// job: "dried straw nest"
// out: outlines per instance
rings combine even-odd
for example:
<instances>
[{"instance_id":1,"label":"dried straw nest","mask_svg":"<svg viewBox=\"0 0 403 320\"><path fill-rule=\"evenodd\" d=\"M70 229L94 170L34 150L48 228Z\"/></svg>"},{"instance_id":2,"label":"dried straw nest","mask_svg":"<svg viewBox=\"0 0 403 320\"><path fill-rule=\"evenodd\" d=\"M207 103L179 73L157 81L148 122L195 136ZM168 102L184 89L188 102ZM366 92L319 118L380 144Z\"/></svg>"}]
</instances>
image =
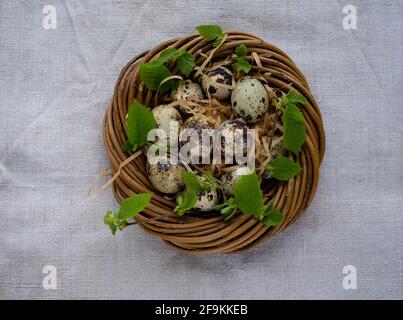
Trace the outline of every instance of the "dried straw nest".
<instances>
[{"instance_id":1,"label":"dried straw nest","mask_svg":"<svg viewBox=\"0 0 403 320\"><path fill-rule=\"evenodd\" d=\"M237 31L226 31L226 40L214 53L209 65L224 64L238 45L245 44L249 50L248 61L254 66L250 74L256 77L268 72L272 75L263 80L276 92L287 92L291 89L306 97L309 102L302 108L307 128L307 138L298 157L293 158L303 169L301 174L287 182L279 182L272 188L265 190L265 202L272 198L275 207L281 210L285 217L281 224L269 229L253 217L240 214L228 223L223 221L224 217L218 214L191 215L179 216L173 212L176 200L155 192L151 202L142 214L135 216L142 228L175 248L191 253L226 253L248 248L266 237L275 235L283 230L298 218L310 204L317 188L319 176L319 167L325 152L325 135L319 107L311 92L304 76L287 54L276 47L253 35ZM125 131L125 120L128 109L134 98L148 106L158 105L161 94L156 94L144 87L139 78L139 67L141 62L147 62L157 57L161 51L169 47L182 48L192 53L196 57L196 66L201 66L214 48L211 42L204 40L199 34L192 34L187 36L167 41L133 58L123 69L118 78L112 100L107 110L104 122L103 136L106 150L109 157L112 172L117 173L120 165L132 155L123 150L122 146L127 139ZM123 167L118 177L113 183L113 193L119 203L132 194L147 192L154 189L148 178L146 168L146 156L142 154Z\"/></svg>"}]
</instances>

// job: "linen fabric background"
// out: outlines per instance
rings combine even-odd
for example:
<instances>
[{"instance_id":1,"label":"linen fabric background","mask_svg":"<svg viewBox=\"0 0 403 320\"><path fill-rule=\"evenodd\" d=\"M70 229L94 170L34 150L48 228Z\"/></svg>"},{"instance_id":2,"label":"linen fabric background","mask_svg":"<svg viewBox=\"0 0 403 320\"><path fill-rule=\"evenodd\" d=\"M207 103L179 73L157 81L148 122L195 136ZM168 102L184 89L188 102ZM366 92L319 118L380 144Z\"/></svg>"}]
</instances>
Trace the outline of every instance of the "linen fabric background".
<instances>
[{"instance_id":1,"label":"linen fabric background","mask_svg":"<svg viewBox=\"0 0 403 320\"><path fill-rule=\"evenodd\" d=\"M403 299L403 118L402 114L403 64L403 1L305 1L301 0L271 1L218 1L208 0L186 1L12 1L0 0L0 298L61 299L85 298L108 299L315 299L362 299ZM135 55L167 39L193 32L193 26L215 22L226 29L237 29L256 34L286 51L305 74L321 108L327 136L327 148L316 197L304 216L280 235L247 252L225 255L189 255L178 252L136 227L131 227L113 237L101 220L107 210L118 208L110 189L94 201L86 201L86 195L97 174L108 166L101 135L102 120L121 68ZM342 286L344 265L354 265L357 270L357 290L345 290ZM46 290L42 287L43 269L48 264L57 268L57 290ZM57 30L45 30L42 25L44 5L54 5L57 11ZM343 29L343 7L350 4L357 7L357 30Z\"/></svg>"}]
</instances>

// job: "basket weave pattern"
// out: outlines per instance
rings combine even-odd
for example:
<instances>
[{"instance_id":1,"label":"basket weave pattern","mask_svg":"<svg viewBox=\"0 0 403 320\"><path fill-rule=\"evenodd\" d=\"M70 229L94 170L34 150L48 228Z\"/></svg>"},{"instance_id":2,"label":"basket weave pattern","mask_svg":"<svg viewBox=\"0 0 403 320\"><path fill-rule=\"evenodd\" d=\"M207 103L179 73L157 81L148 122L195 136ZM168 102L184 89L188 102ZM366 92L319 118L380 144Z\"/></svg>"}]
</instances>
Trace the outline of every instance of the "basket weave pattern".
<instances>
[{"instance_id":1,"label":"basket weave pattern","mask_svg":"<svg viewBox=\"0 0 403 320\"><path fill-rule=\"evenodd\" d=\"M214 54L213 62L219 62L232 54L235 48L241 44L245 44L251 52L256 52L262 65L261 72L270 72L271 76L266 79L272 88L281 88L285 93L291 89L306 97L309 102L302 108L307 128L307 137L300 153L295 159L303 169L301 174L287 182L279 182L269 193L265 194L265 203L272 197L274 206L282 211L285 217L282 223L270 229L252 217L241 214L229 222L224 222L222 215L190 216L178 216L173 211L175 200L170 200L154 190L147 176L145 154L141 155L124 167L119 176L113 183L113 193L119 204L125 198L135 193L154 191L153 199L143 213L136 215L136 220L141 222L141 227L148 232L180 250L192 253L223 253L232 252L247 248L266 237L276 235L296 220L311 203L317 187L319 176L319 167L325 151L325 135L319 107L311 92L304 76L294 63L283 51L253 35L237 31L226 31L227 40ZM201 65L213 48L212 44L196 34L167 41L133 58L123 69L118 78L113 97L105 116L103 134L104 142L113 174L117 171L120 164L131 155L121 148L127 139L125 131L125 120L128 109L134 97L146 106L155 106L156 94L144 87L139 78L139 67L141 62L147 62L157 57L160 52L169 47L182 48L192 53L196 59L196 65ZM252 56L248 56L249 63L253 64ZM256 73L255 67L251 73ZM150 218L157 219L146 221Z\"/></svg>"}]
</instances>

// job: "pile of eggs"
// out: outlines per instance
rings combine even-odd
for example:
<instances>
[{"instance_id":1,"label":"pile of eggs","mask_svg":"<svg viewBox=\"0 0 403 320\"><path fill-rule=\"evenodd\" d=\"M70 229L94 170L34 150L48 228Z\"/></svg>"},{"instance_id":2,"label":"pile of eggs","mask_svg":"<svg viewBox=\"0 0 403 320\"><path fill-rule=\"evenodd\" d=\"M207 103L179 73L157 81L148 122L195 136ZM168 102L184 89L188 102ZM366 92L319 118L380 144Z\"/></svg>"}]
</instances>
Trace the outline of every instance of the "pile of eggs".
<instances>
[{"instance_id":1,"label":"pile of eggs","mask_svg":"<svg viewBox=\"0 0 403 320\"><path fill-rule=\"evenodd\" d=\"M219 101L230 100L232 111L238 118L223 121L218 129L219 129L223 137L232 130L239 129L248 130L248 124L254 124L262 120L269 108L269 99L267 91L260 81L250 76L244 76L235 83L232 72L228 68L220 66L206 71L202 76L201 85L190 80L182 80L177 88L170 93L170 99L175 101L180 100L197 102L206 98L215 99ZM152 110L155 119L158 127L169 133L171 121L175 121L180 129L180 134L186 134L197 142L201 136L201 130L214 128L207 118L192 115L182 109L167 105L160 105ZM147 161L147 169L150 181L154 188L165 194L174 194L182 191L184 185L182 176L183 166L168 156L157 156L151 161ZM234 195L234 184L242 175L251 173L246 165L240 165L237 169L223 174L220 178L220 184L225 195L229 197ZM220 196L218 189L198 193L195 209L203 212L212 211L219 202ZM200 149L201 154L208 153L212 150ZM233 137L234 141L238 141L243 138L235 135ZM201 147L199 144L195 143L195 147ZM276 152L281 153L281 147Z\"/></svg>"}]
</instances>

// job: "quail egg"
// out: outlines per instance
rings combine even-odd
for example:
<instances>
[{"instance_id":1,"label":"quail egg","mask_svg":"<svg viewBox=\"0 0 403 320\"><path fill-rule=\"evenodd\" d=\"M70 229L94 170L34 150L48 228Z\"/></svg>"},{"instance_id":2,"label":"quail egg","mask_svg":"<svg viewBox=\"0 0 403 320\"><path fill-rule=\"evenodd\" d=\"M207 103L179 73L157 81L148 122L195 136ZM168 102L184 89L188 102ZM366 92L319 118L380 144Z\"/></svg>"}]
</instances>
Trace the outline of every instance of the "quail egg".
<instances>
[{"instance_id":1,"label":"quail egg","mask_svg":"<svg viewBox=\"0 0 403 320\"><path fill-rule=\"evenodd\" d=\"M152 112L153 114L158 127L163 130L164 130L167 136L168 139L170 135L171 122L177 122L177 126L178 130L181 127L182 123L182 118L180 113L174 107L167 105L160 105L153 109Z\"/></svg>"},{"instance_id":2,"label":"quail egg","mask_svg":"<svg viewBox=\"0 0 403 320\"><path fill-rule=\"evenodd\" d=\"M226 161L229 160L232 162L233 158L246 157L247 153L247 132L248 128L245 122L242 118L237 119L232 119L222 122L219 128L221 136L221 151Z\"/></svg>"},{"instance_id":3,"label":"quail egg","mask_svg":"<svg viewBox=\"0 0 403 320\"><path fill-rule=\"evenodd\" d=\"M281 136L274 136L271 145L270 150L271 160L273 160L277 158L277 157L281 155L285 155L286 153L285 148L284 150L282 145L283 139L283 137Z\"/></svg>"},{"instance_id":4,"label":"quail egg","mask_svg":"<svg viewBox=\"0 0 403 320\"><path fill-rule=\"evenodd\" d=\"M185 81L181 81L177 89L173 90L171 94L171 98L174 100L190 100L195 101L204 99L204 94L202 89L200 85L191 81L192 80L183 80Z\"/></svg>"},{"instance_id":5,"label":"quail egg","mask_svg":"<svg viewBox=\"0 0 403 320\"><path fill-rule=\"evenodd\" d=\"M206 118L199 116L192 116L183 123L181 131L179 137L180 142L180 146L186 148L185 151L181 150L181 154L186 156L189 161L186 162L197 164L201 162L203 157L210 156L211 150L211 138L210 134L203 142L203 134L206 133L204 130L209 130L212 128L209 122Z\"/></svg>"},{"instance_id":6,"label":"quail egg","mask_svg":"<svg viewBox=\"0 0 403 320\"><path fill-rule=\"evenodd\" d=\"M228 69L224 67L217 67L207 71L202 78L202 86L205 92L210 94L211 97L220 100L226 99L230 96L232 88L233 77L232 72Z\"/></svg>"},{"instance_id":7,"label":"quail egg","mask_svg":"<svg viewBox=\"0 0 403 320\"><path fill-rule=\"evenodd\" d=\"M262 119L263 115L267 112L268 108L268 95L266 90L264 86L257 79L247 76L240 79L237 83L231 95L231 104L234 111L237 114L247 121L249 123L255 123Z\"/></svg>"},{"instance_id":8,"label":"quail egg","mask_svg":"<svg viewBox=\"0 0 403 320\"><path fill-rule=\"evenodd\" d=\"M245 166L242 166L232 171L225 173L221 178L222 184L222 188L224 192L227 196L233 196L234 194L234 190L235 184L239 179L242 175L247 175L252 173L252 170Z\"/></svg>"},{"instance_id":9,"label":"quail egg","mask_svg":"<svg viewBox=\"0 0 403 320\"><path fill-rule=\"evenodd\" d=\"M197 200L194 206L194 209L204 212L212 211L218 203L219 199L219 195L216 187L211 189L212 190L199 192L197 194ZM198 177L202 180L206 178L200 177Z\"/></svg>"},{"instance_id":10,"label":"quail egg","mask_svg":"<svg viewBox=\"0 0 403 320\"><path fill-rule=\"evenodd\" d=\"M184 184L182 176L183 167L177 162L169 158L170 157L165 155L163 156L155 156L147 160L147 169L150 181L155 188L159 191L163 193L170 194L178 192Z\"/></svg>"}]
</instances>

